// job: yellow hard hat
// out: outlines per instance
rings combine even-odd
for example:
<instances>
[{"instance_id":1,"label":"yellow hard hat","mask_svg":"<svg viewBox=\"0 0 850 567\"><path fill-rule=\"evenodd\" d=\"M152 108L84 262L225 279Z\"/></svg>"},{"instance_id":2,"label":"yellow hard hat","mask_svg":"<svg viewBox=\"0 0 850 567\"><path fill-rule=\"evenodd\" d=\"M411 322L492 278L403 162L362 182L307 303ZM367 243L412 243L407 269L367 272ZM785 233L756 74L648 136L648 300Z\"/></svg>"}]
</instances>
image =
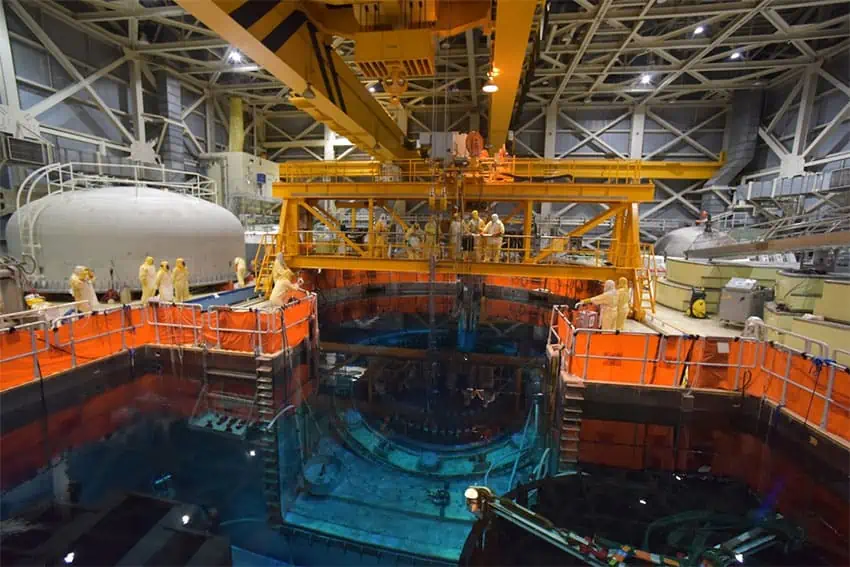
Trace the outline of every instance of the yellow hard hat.
<instances>
[{"instance_id":1,"label":"yellow hard hat","mask_svg":"<svg viewBox=\"0 0 850 567\"><path fill-rule=\"evenodd\" d=\"M477 210L473 210L471 214L472 214L472 216L477 218L479 215L478 211Z\"/></svg>"},{"instance_id":2,"label":"yellow hard hat","mask_svg":"<svg viewBox=\"0 0 850 567\"><path fill-rule=\"evenodd\" d=\"M164 261L161 261L160 266L162 268L168 268L168 263L166 260L162 260Z\"/></svg>"},{"instance_id":3,"label":"yellow hard hat","mask_svg":"<svg viewBox=\"0 0 850 567\"><path fill-rule=\"evenodd\" d=\"M153 265L154 262L154 258L151 256L147 256L145 259L145 264L152 265Z\"/></svg>"}]
</instances>

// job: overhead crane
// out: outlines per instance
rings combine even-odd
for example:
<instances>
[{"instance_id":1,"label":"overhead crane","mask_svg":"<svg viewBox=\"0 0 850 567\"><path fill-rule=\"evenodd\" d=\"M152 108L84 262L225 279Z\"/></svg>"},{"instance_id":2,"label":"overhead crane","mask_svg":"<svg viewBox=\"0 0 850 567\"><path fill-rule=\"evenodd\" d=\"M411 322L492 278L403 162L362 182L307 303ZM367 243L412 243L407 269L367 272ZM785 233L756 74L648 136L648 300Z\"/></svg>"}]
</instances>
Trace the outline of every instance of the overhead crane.
<instances>
[{"instance_id":1,"label":"overhead crane","mask_svg":"<svg viewBox=\"0 0 850 567\"><path fill-rule=\"evenodd\" d=\"M259 270L259 287L268 291L271 282L267 280L275 253L282 252L289 267L304 269L343 269L469 275L492 275L602 280L626 277L634 291L635 316L642 317L644 306L653 306L652 294L646 304L643 296L652 291L643 255L649 251L639 243L639 204L654 200L655 184L642 178L650 170L659 176L682 175L688 164L671 165L667 170L660 164L611 160L539 162L534 160L508 159L497 163L493 160L474 160L464 165L439 165L422 160L384 164L369 162L310 162L281 164L281 181L273 185L273 195L282 200L280 229L275 239L266 243ZM429 211L446 220L454 211L466 216L476 206L483 212L495 203L513 205L513 211L505 219L509 226L521 225L521 232L506 235L507 244L499 254L499 261L489 262L467 254L464 258L439 245L430 256L411 252L402 236L411 226L392 206L399 201L410 203L428 202ZM602 212L563 235L540 237L534 231L534 210L540 203L594 203L604 205ZM330 201L338 208L366 209L368 216L366 228L345 227L326 207ZM605 249L587 250L581 238L609 219L613 227L610 243ZM387 253L376 248L375 225L379 215L384 213L398 229ZM698 175L711 175L710 166Z\"/></svg>"}]
</instances>

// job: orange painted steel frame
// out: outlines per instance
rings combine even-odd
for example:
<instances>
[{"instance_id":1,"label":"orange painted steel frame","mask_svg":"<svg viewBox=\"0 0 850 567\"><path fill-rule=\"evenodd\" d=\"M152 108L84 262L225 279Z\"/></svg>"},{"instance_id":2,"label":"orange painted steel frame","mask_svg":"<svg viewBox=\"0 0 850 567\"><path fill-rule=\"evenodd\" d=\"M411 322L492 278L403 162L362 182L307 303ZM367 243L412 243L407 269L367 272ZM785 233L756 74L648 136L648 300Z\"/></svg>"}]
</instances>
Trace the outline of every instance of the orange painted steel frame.
<instances>
[{"instance_id":1,"label":"orange painted steel frame","mask_svg":"<svg viewBox=\"0 0 850 567\"><path fill-rule=\"evenodd\" d=\"M612 332L584 329L573 329L562 310L554 308L550 344L555 340L562 347L561 372L563 376L572 376L583 380L652 386L735 391L768 400L807 423L850 443L850 378L850 369L827 359L828 351L818 357L795 351L785 346L751 338L735 337L666 336L658 334Z\"/></svg>"},{"instance_id":2,"label":"orange painted steel frame","mask_svg":"<svg viewBox=\"0 0 850 567\"><path fill-rule=\"evenodd\" d=\"M304 294L303 298L284 307L267 313L226 310L212 310L201 317L197 306L189 304L151 304L145 307L127 308L63 317L59 328L49 328L45 323L0 331L0 392L38 379L55 375L86 363L148 344L192 346L203 344L210 348L242 352L272 353L297 346L309 336L310 321L316 315L316 300L313 294Z\"/></svg>"}]
</instances>

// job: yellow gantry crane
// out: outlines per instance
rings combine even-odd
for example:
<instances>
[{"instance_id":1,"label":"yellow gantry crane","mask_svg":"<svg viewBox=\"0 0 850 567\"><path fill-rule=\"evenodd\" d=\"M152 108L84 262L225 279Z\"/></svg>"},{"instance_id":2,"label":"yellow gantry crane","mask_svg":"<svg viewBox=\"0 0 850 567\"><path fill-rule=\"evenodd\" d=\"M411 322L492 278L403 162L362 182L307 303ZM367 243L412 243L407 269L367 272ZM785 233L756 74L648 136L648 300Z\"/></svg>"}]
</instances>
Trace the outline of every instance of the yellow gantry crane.
<instances>
[{"instance_id":1,"label":"yellow gantry crane","mask_svg":"<svg viewBox=\"0 0 850 567\"><path fill-rule=\"evenodd\" d=\"M398 0L175 0L179 4L289 87L291 103L368 153L376 161L288 163L281 165L281 182L274 185L274 195L282 199L279 235L264 241L257 258L258 288L268 293L274 255L282 251L291 267L598 279L625 277L633 284L636 316L642 316L644 295L651 292L650 249L640 245L638 205L654 200L653 179L709 179L720 162L660 162L633 160L590 160L474 159L462 166L444 165L420 159L411 142L331 46L336 36L355 40L355 65L365 78L379 80L396 105L411 79L435 75L436 41L477 27L494 36L489 77L499 88L490 98L489 144L495 152L506 140L533 23L541 4L538 0L420 0L414 3ZM468 239L459 247L450 221L455 212L466 217L473 208L487 212L497 203L508 203L514 210L503 220L510 229L497 256L482 257L479 250L468 250ZM542 236L534 228L534 209L542 203L596 203L603 209L598 215L560 235ZM583 237L607 220L611 222L611 238L605 248L588 249ZM402 212L425 203L436 218L424 228L408 225ZM367 210L367 226L344 227L332 208ZM474 238L475 247L487 246L484 236ZM384 214L390 222L376 222Z\"/></svg>"},{"instance_id":2,"label":"yellow gantry crane","mask_svg":"<svg viewBox=\"0 0 850 567\"><path fill-rule=\"evenodd\" d=\"M269 291L271 282L262 276L269 273L274 254L282 252L289 266L302 269L330 269L541 277L602 280L624 277L633 285L635 317L642 318L644 308L655 305L651 282L652 248L640 243L638 205L654 200L655 186L645 178L708 178L720 164L715 163L643 162L636 160L537 160L510 158L503 160L472 160L464 166L441 166L423 159L382 164L375 162L291 162L280 165L281 182L274 184L273 194L282 200L279 234L263 248L264 258L258 258L260 290ZM474 250L464 249L450 223L455 212L466 222L475 208L486 222L495 203L511 206L511 212L502 219L508 228L497 253L489 258L480 252L488 244L486 235L474 237ZM599 214L563 234L542 235L535 228L535 211L541 203L594 203L604 208ZM430 241L427 227L410 225L408 210L425 203L437 227ZM612 231L606 247L588 248L585 235L608 220ZM345 226L331 209L366 210L366 221ZM389 227L378 222L383 215Z\"/></svg>"}]
</instances>

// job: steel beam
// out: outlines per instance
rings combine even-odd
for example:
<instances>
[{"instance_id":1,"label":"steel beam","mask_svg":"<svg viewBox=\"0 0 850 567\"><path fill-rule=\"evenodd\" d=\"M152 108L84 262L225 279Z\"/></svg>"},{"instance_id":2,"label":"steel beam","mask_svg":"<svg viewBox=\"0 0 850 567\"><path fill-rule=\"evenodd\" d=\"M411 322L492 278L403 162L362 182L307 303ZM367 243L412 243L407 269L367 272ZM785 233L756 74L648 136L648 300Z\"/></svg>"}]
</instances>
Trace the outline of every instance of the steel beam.
<instances>
[{"instance_id":1,"label":"steel beam","mask_svg":"<svg viewBox=\"0 0 850 567\"><path fill-rule=\"evenodd\" d=\"M239 47L241 51L301 96L290 95L290 103L353 142L364 151L381 160L416 158L416 152L405 147L403 133L330 45L330 39L309 18L298 3L275 3L256 0L235 3L229 0L176 0L179 4L226 40Z\"/></svg>"},{"instance_id":2,"label":"steel beam","mask_svg":"<svg viewBox=\"0 0 850 567\"><path fill-rule=\"evenodd\" d=\"M811 65L807 68L802 80L802 92L800 104L798 112L792 147L791 154L795 156L800 156L806 146L807 137L810 132L810 126L815 97L817 93L818 73L820 62Z\"/></svg>"},{"instance_id":3,"label":"steel beam","mask_svg":"<svg viewBox=\"0 0 850 567\"><path fill-rule=\"evenodd\" d=\"M10 38L6 20L4 5L0 5L0 97L3 103L7 106L14 112L20 110L20 104L17 85L15 78L16 76L10 43Z\"/></svg>"},{"instance_id":4,"label":"steel beam","mask_svg":"<svg viewBox=\"0 0 850 567\"><path fill-rule=\"evenodd\" d=\"M494 82L499 86L499 90L490 96L489 141L493 152L497 151L506 141L515 104L535 13L539 2L535 0L499 0L496 9L495 34L496 39L493 57Z\"/></svg>"},{"instance_id":5,"label":"steel beam","mask_svg":"<svg viewBox=\"0 0 850 567\"><path fill-rule=\"evenodd\" d=\"M477 200L519 202L525 201L610 203L625 202L651 202L654 198L654 185L650 183L623 183L619 184L599 183L484 183L479 186L468 186L461 190L456 187L447 187L447 198L451 201L460 198ZM315 181L308 183L274 183L272 194L277 199L361 199L368 198L383 199L428 200L433 188L433 182L329 183Z\"/></svg>"},{"instance_id":6,"label":"steel beam","mask_svg":"<svg viewBox=\"0 0 850 567\"><path fill-rule=\"evenodd\" d=\"M435 357L439 360L449 361L456 365L461 365L465 363L479 365L521 367L535 363L537 359L529 357L519 357L486 353L462 352L455 350L441 350L433 351L418 349L361 344L339 343L322 341L321 348L322 352L391 358L397 358L405 360L431 360Z\"/></svg>"},{"instance_id":7,"label":"steel beam","mask_svg":"<svg viewBox=\"0 0 850 567\"><path fill-rule=\"evenodd\" d=\"M616 279L620 277L633 278L635 270L608 266L595 266L560 264L529 264L458 262L438 260L436 264L436 273L440 274L553 278L592 280ZM393 259L335 256L317 256L292 256L287 259L287 266L297 269L322 269L383 271L413 273L429 273L429 262L425 260Z\"/></svg>"},{"instance_id":8,"label":"steel beam","mask_svg":"<svg viewBox=\"0 0 850 567\"><path fill-rule=\"evenodd\" d=\"M18 0L7 0L6 5L11 7L26 26L74 80L84 83L84 87L98 106L126 139L132 143L136 140L126 127L116 116L90 84L86 83L84 78L74 65L33 18L26 9L22 7Z\"/></svg>"},{"instance_id":9,"label":"steel beam","mask_svg":"<svg viewBox=\"0 0 850 567\"><path fill-rule=\"evenodd\" d=\"M846 247L850 244L850 231L842 231L819 234L752 242L698 249L689 250L686 254L688 258L700 258L704 259L717 258L729 258L749 256L755 254L816 250L816 249Z\"/></svg>"}]
</instances>

